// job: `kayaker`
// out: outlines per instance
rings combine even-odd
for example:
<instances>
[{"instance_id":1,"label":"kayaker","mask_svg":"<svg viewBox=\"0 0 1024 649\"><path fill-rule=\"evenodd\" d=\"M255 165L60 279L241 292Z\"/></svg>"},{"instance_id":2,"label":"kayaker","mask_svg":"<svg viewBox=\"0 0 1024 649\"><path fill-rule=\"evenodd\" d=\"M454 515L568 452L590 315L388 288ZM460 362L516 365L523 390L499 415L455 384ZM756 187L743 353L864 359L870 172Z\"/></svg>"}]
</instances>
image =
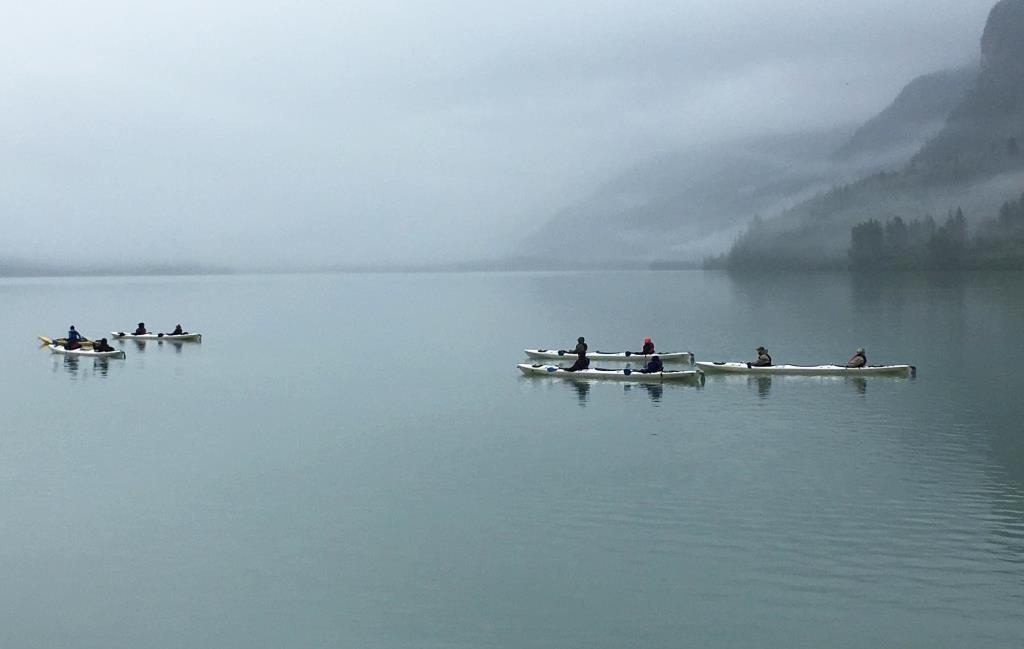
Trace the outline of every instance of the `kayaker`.
<instances>
[{"instance_id":1,"label":"kayaker","mask_svg":"<svg viewBox=\"0 0 1024 649\"><path fill-rule=\"evenodd\" d=\"M76 329L75 325L71 325L68 334L67 339L63 345L65 349L70 350L79 349L84 338Z\"/></svg>"},{"instance_id":2,"label":"kayaker","mask_svg":"<svg viewBox=\"0 0 1024 649\"><path fill-rule=\"evenodd\" d=\"M95 342L93 347L94 351L102 352L106 352L115 351L113 347L109 345L106 338L102 338L97 342Z\"/></svg>"},{"instance_id":3,"label":"kayaker","mask_svg":"<svg viewBox=\"0 0 1024 649\"><path fill-rule=\"evenodd\" d=\"M564 368L568 371L572 372L589 368L589 359L586 355L588 347L585 342L585 338L580 336L574 351L577 355L577 359L570 368Z\"/></svg>"},{"instance_id":4,"label":"kayaker","mask_svg":"<svg viewBox=\"0 0 1024 649\"><path fill-rule=\"evenodd\" d=\"M858 348L854 354L847 362L846 367L849 368L858 368L865 367L867 364L866 354L864 348Z\"/></svg>"},{"instance_id":5,"label":"kayaker","mask_svg":"<svg viewBox=\"0 0 1024 649\"><path fill-rule=\"evenodd\" d=\"M650 337L645 337L644 342L641 353L643 355L652 355L655 351L655 347Z\"/></svg>"},{"instance_id":6,"label":"kayaker","mask_svg":"<svg viewBox=\"0 0 1024 649\"><path fill-rule=\"evenodd\" d=\"M140 335L144 335L148 333L143 322L139 322L137 327L133 334L137 336Z\"/></svg>"},{"instance_id":7,"label":"kayaker","mask_svg":"<svg viewBox=\"0 0 1024 649\"><path fill-rule=\"evenodd\" d=\"M581 336L577 338L577 344L574 349L572 353L575 353L579 357L586 357L588 346L585 342L585 338Z\"/></svg>"},{"instance_id":8,"label":"kayaker","mask_svg":"<svg viewBox=\"0 0 1024 649\"><path fill-rule=\"evenodd\" d=\"M185 333L182 329L182 325L181 324L177 324L174 330L172 331L170 335L182 335Z\"/></svg>"},{"instance_id":9,"label":"kayaker","mask_svg":"<svg viewBox=\"0 0 1024 649\"><path fill-rule=\"evenodd\" d=\"M747 363L748 368L753 367L764 367L773 365L772 360L765 347L761 346L756 348L757 358L754 362Z\"/></svg>"},{"instance_id":10,"label":"kayaker","mask_svg":"<svg viewBox=\"0 0 1024 649\"><path fill-rule=\"evenodd\" d=\"M645 374L654 373L659 373L663 371L663 365L661 360L658 355L653 354L647 364L640 372Z\"/></svg>"}]
</instances>

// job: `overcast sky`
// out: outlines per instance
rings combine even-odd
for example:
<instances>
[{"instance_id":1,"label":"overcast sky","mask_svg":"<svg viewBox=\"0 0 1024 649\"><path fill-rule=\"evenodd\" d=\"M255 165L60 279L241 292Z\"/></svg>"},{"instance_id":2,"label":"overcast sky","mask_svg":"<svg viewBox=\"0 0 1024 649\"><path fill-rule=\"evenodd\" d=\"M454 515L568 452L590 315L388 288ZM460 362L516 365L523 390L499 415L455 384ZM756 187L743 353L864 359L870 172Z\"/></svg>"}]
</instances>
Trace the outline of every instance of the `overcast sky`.
<instances>
[{"instance_id":1,"label":"overcast sky","mask_svg":"<svg viewBox=\"0 0 1024 649\"><path fill-rule=\"evenodd\" d=\"M468 2L319 1L25 2L7 1L0 22L5 55L0 60L0 253L23 258L125 260L196 260L234 264L255 260L354 263L475 258L497 253L625 167L657 152L750 134L813 128L862 121L885 106L911 77L973 60L991 0L837 0L730 0L661 2L591 1ZM73 240L91 228L99 229L107 249Z\"/></svg>"}]
</instances>

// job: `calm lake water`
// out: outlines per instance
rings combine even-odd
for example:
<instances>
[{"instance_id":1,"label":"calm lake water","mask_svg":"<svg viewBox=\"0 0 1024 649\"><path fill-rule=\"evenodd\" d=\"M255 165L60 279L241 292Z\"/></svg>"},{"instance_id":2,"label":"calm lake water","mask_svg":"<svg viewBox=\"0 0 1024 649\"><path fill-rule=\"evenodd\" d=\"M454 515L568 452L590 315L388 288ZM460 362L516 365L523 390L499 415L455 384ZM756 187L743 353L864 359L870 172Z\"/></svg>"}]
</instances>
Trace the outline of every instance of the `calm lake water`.
<instances>
[{"instance_id":1,"label":"calm lake water","mask_svg":"<svg viewBox=\"0 0 1024 649\"><path fill-rule=\"evenodd\" d=\"M0 280L5 368L0 375L4 420L0 427L0 648L551 647L1017 648L1024 645L1024 412L1019 396L1024 355L1024 277L1018 274L861 277L825 274L742 277L703 272L324 275ZM842 361L863 345L872 363L914 363L918 378L708 377L705 385L643 386L522 377L515 367L525 347L569 347L580 334L596 349L638 348L648 334L661 350L693 350L699 360L748 360L762 343L780 364ZM35 335L59 335L72 323L92 338L141 321L164 332L178 323L205 336L202 344L124 344L125 361L69 360L36 348Z\"/></svg>"}]
</instances>

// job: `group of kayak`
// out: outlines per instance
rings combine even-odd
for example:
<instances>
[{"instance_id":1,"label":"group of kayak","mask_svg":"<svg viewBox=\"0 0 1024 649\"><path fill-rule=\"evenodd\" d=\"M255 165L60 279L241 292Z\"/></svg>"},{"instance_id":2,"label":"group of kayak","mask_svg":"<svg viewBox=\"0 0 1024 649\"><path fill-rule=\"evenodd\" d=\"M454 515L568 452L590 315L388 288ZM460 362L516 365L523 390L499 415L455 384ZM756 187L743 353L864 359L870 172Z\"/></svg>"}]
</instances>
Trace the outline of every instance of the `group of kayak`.
<instances>
[{"instance_id":1,"label":"group of kayak","mask_svg":"<svg viewBox=\"0 0 1024 649\"><path fill-rule=\"evenodd\" d=\"M829 364L814 366L790 365L775 365L771 356L764 347L760 346L756 350L757 355L754 361L748 362L697 362L696 366L706 372L751 374L830 375L850 375L854 376L877 375L916 376L916 367L908 364L886 365L868 365L865 348L858 348L845 364Z\"/></svg>"},{"instance_id":2,"label":"group of kayak","mask_svg":"<svg viewBox=\"0 0 1024 649\"><path fill-rule=\"evenodd\" d=\"M99 357L125 357L125 351L113 348L105 337L95 340L91 340L81 335L74 325L71 325L66 337L53 339L40 335L40 340L50 348L53 353L69 355L75 355ZM144 323L140 322L133 332L115 331L110 334L112 338L120 339L186 341L197 342L201 341L201 334L184 331L179 323L171 333L154 333L147 330Z\"/></svg>"},{"instance_id":3,"label":"group of kayak","mask_svg":"<svg viewBox=\"0 0 1024 649\"><path fill-rule=\"evenodd\" d=\"M568 375L575 378L594 378L618 380L639 381L657 380L662 381L703 380L703 372L699 370L665 370L664 363L669 361L682 362L689 364L693 362L693 352L681 352L657 353L650 337L645 337L641 351L604 352L598 351L590 354L585 338L580 336L573 350L526 349L526 354L533 359L563 359L575 357L574 363L569 367L539 364L520 364L516 366L526 375ZM641 361L645 364L639 369L590 368L591 358L609 361Z\"/></svg>"},{"instance_id":4,"label":"group of kayak","mask_svg":"<svg viewBox=\"0 0 1024 649\"><path fill-rule=\"evenodd\" d=\"M819 375L891 375L914 376L917 368L910 365L890 365L868 366L865 348L858 348L845 364L830 364L814 366L776 365L765 347L757 346L755 360L748 362L696 362L694 370L670 371L664 370L664 362L671 361L694 363L692 352L657 353L650 337L645 338L642 350L638 352L602 352L590 353L584 337L578 337L575 349L568 350L527 349L525 354L534 359L567 359L575 357L574 363L568 367L539 364L521 364L517 366L524 374L555 376L559 375L583 378L608 378L632 380L675 380L703 378L705 372L716 373ZM623 369L590 368L591 358L616 361L628 361L643 360L644 366L638 369L627 368Z\"/></svg>"}]
</instances>

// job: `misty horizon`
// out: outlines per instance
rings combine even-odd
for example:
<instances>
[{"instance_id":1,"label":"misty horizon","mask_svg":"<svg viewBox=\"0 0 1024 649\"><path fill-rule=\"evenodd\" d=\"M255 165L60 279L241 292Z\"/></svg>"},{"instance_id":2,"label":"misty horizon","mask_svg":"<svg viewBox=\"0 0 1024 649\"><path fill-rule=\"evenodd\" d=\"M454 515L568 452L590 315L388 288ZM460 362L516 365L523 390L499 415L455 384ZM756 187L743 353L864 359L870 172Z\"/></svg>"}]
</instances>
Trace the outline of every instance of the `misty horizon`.
<instances>
[{"instance_id":1,"label":"misty horizon","mask_svg":"<svg viewBox=\"0 0 1024 649\"><path fill-rule=\"evenodd\" d=\"M992 1L842 5L707 3L649 7L524 3L486 10L458 1L430 8L374 3L307 3L285 10L268 3L210 7L196 2L166 10L107 2L71 9L45 3L15 8L1 29L14 56L0 65L5 91L0 110L4 123L0 259L43 265L107 266L148 264L240 268L451 264L522 255L516 248L566 206L596 193L608 180L660 155L715 150L746 138L856 128L883 109L914 77L971 63Z\"/></svg>"}]
</instances>

